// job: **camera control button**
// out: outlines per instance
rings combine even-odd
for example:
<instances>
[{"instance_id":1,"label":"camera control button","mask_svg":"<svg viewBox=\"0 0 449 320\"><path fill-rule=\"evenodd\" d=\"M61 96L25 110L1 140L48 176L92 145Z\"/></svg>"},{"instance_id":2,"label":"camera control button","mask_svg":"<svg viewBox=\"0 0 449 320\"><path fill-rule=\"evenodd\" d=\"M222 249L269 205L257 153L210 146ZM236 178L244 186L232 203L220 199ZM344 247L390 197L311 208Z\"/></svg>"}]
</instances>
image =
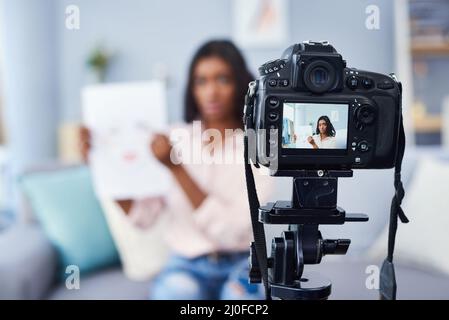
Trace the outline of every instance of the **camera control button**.
<instances>
[{"instance_id":1,"label":"camera control button","mask_svg":"<svg viewBox=\"0 0 449 320\"><path fill-rule=\"evenodd\" d=\"M277 80L273 79L271 80L269 80L269 86L273 87L277 86Z\"/></svg>"},{"instance_id":2,"label":"camera control button","mask_svg":"<svg viewBox=\"0 0 449 320\"><path fill-rule=\"evenodd\" d=\"M277 98L273 97L272 97L268 99L268 103L270 106L270 107L274 108L278 106L279 104L279 100Z\"/></svg>"},{"instance_id":3,"label":"camera control button","mask_svg":"<svg viewBox=\"0 0 449 320\"><path fill-rule=\"evenodd\" d=\"M276 121L278 118L278 113L274 112L270 112L268 115L269 120L272 121Z\"/></svg>"},{"instance_id":4,"label":"camera control button","mask_svg":"<svg viewBox=\"0 0 449 320\"><path fill-rule=\"evenodd\" d=\"M352 76L347 79L347 85L350 89L355 90L358 86L358 79L354 76Z\"/></svg>"},{"instance_id":5,"label":"camera control button","mask_svg":"<svg viewBox=\"0 0 449 320\"><path fill-rule=\"evenodd\" d=\"M267 75L271 73L279 71L285 67L285 61L277 59L278 60L272 60L264 64L260 67L259 68L259 74L262 76Z\"/></svg>"},{"instance_id":6,"label":"camera control button","mask_svg":"<svg viewBox=\"0 0 449 320\"><path fill-rule=\"evenodd\" d=\"M367 152L369 150L369 146L367 141L363 141L359 142L358 146L358 150L360 150L362 152Z\"/></svg>"},{"instance_id":7,"label":"camera control button","mask_svg":"<svg viewBox=\"0 0 449 320\"><path fill-rule=\"evenodd\" d=\"M371 89L373 86L373 80L369 78L365 78L362 80L362 84L365 89Z\"/></svg>"},{"instance_id":8,"label":"camera control button","mask_svg":"<svg viewBox=\"0 0 449 320\"><path fill-rule=\"evenodd\" d=\"M375 114L374 109L372 106L368 105L363 105L357 109L356 114L357 118L361 123L366 125L370 124L374 121L375 117Z\"/></svg>"},{"instance_id":9,"label":"camera control button","mask_svg":"<svg viewBox=\"0 0 449 320\"><path fill-rule=\"evenodd\" d=\"M290 82L286 79L281 79L283 80L279 80L279 86L284 87L288 87L289 83Z\"/></svg>"}]
</instances>

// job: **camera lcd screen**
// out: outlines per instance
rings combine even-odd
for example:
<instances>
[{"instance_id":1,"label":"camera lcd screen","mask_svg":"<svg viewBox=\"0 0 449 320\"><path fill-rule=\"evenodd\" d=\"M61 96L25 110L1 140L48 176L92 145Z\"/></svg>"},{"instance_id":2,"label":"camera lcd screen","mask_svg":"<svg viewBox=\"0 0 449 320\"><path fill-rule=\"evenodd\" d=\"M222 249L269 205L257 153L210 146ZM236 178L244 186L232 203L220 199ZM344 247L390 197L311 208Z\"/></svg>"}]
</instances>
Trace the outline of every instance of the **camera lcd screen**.
<instances>
[{"instance_id":1,"label":"camera lcd screen","mask_svg":"<svg viewBox=\"0 0 449 320\"><path fill-rule=\"evenodd\" d=\"M346 150L347 146L348 122L348 114L349 104L313 103L304 103L284 102L283 107L282 140L282 147L290 149L325 149Z\"/></svg>"}]
</instances>

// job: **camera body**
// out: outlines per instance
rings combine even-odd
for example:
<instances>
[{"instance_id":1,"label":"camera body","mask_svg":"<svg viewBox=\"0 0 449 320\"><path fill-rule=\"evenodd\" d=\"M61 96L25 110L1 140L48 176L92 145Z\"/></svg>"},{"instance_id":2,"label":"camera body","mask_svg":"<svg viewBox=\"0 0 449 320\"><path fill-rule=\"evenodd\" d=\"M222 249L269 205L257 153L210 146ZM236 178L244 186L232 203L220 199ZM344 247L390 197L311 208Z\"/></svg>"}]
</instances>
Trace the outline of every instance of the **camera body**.
<instances>
[{"instance_id":1,"label":"camera body","mask_svg":"<svg viewBox=\"0 0 449 320\"><path fill-rule=\"evenodd\" d=\"M256 133L256 163L269 167L276 162L276 170L321 169L335 170L389 168L394 167L398 144L398 139L401 117L401 85L394 76L348 68L342 56L327 42L305 42L288 47L280 59L267 62L259 68L260 78L250 85L252 107L247 104L244 117L247 129L253 128Z\"/></svg>"}]
</instances>

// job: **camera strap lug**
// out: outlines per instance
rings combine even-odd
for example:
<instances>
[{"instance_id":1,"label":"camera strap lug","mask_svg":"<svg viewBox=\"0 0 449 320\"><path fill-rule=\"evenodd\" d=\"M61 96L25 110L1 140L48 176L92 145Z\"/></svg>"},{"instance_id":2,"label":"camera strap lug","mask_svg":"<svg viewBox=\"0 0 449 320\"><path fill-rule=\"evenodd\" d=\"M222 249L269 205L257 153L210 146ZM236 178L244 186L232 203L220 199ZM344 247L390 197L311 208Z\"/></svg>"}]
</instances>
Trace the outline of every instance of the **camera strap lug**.
<instances>
[{"instance_id":1,"label":"camera strap lug","mask_svg":"<svg viewBox=\"0 0 449 320\"><path fill-rule=\"evenodd\" d=\"M253 121L254 111L254 101L256 93L257 87L257 80L256 80L249 82L247 93L245 97L245 104L244 109L243 122L246 128L249 129L249 128L253 129L254 127Z\"/></svg>"}]
</instances>

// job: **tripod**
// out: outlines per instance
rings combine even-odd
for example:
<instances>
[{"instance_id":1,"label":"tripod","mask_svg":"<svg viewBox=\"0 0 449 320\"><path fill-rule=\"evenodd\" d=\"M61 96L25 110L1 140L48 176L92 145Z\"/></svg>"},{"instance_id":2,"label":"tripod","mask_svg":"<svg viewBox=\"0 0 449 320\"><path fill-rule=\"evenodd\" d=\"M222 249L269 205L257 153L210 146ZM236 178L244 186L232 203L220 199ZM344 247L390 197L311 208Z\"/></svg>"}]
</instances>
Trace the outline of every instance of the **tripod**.
<instances>
[{"instance_id":1,"label":"tripod","mask_svg":"<svg viewBox=\"0 0 449 320\"><path fill-rule=\"evenodd\" d=\"M291 201L278 201L274 203L269 203L259 208L259 221L265 224L288 224L288 231L283 232L281 237L275 237L272 241L271 257L268 258L267 264L269 272L269 283L271 290L271 296L282 299L312 300L325 300L331 293L331 282L317 273L304 272L304 264L319 264L324 255L335 254L345 255L350 245L350 239L323 239L319 228L319 224L336 225L341 225L347 222L361 222L368 221L368 217L364 214L349 214L337 205L337 186L339 177L352 177L353 170L324 171L300 170L283 170L277 172L275 176L286 176L293 177L293 192ZM254 283L261 283L261 274L257 259L254 242L252 243L250 261L250 281Z\"/></svg>"}]
</instances>

